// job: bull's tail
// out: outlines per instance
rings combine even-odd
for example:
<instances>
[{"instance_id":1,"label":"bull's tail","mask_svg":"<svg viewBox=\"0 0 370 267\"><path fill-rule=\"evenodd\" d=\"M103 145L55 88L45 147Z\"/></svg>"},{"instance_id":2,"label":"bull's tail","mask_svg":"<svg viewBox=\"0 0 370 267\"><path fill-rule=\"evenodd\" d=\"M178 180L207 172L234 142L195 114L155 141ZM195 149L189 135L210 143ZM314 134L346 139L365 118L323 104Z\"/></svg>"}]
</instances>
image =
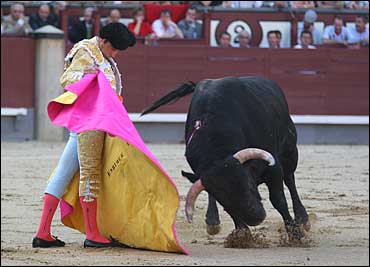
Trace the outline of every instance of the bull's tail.
<instances>
[{"instance_id":1,"label":"bull's tail","mask_svg":"<svg viewBox=\"0 0 370 267\"><path fill-rule=\"evenodd\" d=\"M141 116L148 114L160 107L169 103L172 101L174 101L178 100L183 97L193 93L195 90L196 84L192 82L188 82L183 84L179 87L173 91L169 93L153 103L150 107L146 108L142 113Z\"/></svg>"}]
</instances>

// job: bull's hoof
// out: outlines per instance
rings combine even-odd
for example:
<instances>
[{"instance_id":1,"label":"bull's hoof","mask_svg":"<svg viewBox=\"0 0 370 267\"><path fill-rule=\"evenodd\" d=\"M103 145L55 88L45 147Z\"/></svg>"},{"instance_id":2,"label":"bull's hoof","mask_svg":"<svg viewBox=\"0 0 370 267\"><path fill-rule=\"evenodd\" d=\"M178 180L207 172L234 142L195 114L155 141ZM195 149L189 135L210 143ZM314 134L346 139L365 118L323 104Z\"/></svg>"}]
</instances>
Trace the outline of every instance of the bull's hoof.
<instances>
[{"instance_id":1,"label":"bull's hoof","mask_svg":"<svg viewBox=\"0 0 370 267\"><path fill-rule=\"evenodd\" d=\"M305 237L305 232L303 229L303 224L300 225L294 221L289 221L291 222L286 222L285 226L286 228L286 233L287 231L289 241L299 241L303 238Z\"/></svg>"},{"instance_id":2,"label":"bull's hoof","mask_svg":"<svg viewBox=\"0 0 370 267\"><path fill-rule=\"evenodd\" d=\"M296 228L294 229L290 232L288 234L289 240L292 241L299 241L303 238L304 238L305 235L304 234L300 229L301 228Z\"/></svg>"},{"instance_id":3,"label":"bull's hoof","mask_svg":"<svg viewBox=\"0 0 370 267\"><path fill-rule=\"evenodd\" d=\"M221 226L219 225L207 225L207 233L210 235L215 235L219 234L221 230Z\"/></svg>"},{"instance_id":4,"label":"bull's hoof","mask_svg":"<svg viewBox=\"0 0 370 267\"><path fill-rule=\"evenodd\" d=\"M296 219L296 222L299 226L302 232L303 231L309 232L311 228L311 224L308 215L306 219L306 217L303 219Z\"/></svg>"},{"instance_id":5,"label":"bull's hoof","mask_svg":"<svg viewBox=\"0 0 370 267\"><path fill-rule=\"evenodd\" d=\"M303 231L309 232L311 228L311 226L310 221L306 222L308 223L302 224L299 226L305 230Z\"/></svg>"},{"instance_id":6,"label":"bull's hoof","mask_svg":"<svg viewBox=\"0 0 370 267\"><path fill-rule=\"evenodd\" d=\"M291 225L287 227L287 231L288 237L290 241L300 241L305 235L304 236L304 231L301 230L300 226L296 225Z\"/></svg>"},{"instance_id":7,"label":"bull's hoof","mask_svg":"<svg viewBox=\"0 0 370 267\"><path fill-rule=\"evenodd\" d=\"M310 218L311 217L307 214L306 210L302 209L304 210L296 211L295 212L295 221L299 226L301 229L307 232L311 229Z\"/></svg>"}]
</instances>

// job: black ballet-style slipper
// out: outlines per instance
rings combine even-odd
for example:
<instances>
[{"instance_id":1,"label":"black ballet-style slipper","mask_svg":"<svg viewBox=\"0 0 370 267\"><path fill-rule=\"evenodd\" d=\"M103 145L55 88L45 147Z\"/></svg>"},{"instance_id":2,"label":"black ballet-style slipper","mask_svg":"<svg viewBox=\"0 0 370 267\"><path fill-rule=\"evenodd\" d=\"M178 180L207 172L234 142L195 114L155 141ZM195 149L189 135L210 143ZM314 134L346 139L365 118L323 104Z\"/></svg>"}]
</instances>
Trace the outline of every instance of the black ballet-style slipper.
<instances>
[{"instance_id":1,"label":"black ballet-style slipper","mask_svg":"<svg viewBox=\"0 0 370 267\"><path fill-rule=\"evenodd\" d=\"M112 246L113 247L129 248L130 248L128 245L121 243L116 239L111 236L110 237L110 238Z\"/></svg>"},{"instance_id":2,"label":"black ballet-style slipper","mask_svg":"<svg viewBox=\"0 0 370 267\"><path fill-rule=\"evenodd\" d=\"M84 242L84 248L103 248L112 247L112 242L106 243L98 242L86 239Z\"/></svg>"},{"instance_id":3,"label":"black ballet-style slipper","mask_svg":"<svg viewBox=\"0 0 370 267\"><path fill-rule=\"evenodd\" d=\"M41 239L37 237L35 237L33 238L32 247L35 248L41 248L58 247L64 247L66 243L60 240L55 236L52 236L56 239L53 241L49 241Z\"/></svg>"},{"instance_id":4,"label":"black ballet-style slipper","mask_svg":"<svg viewBox=\"0 0 370 267\"><path fill-rule=\"evenodd\" d=\"M84 242L84 248L98 248L115 247L128 248L128 246L119 242L119 241L111 237L110 238L111 242L107 243L103 243L90 240L86 239Z\"/></svg>"}]
</instances>

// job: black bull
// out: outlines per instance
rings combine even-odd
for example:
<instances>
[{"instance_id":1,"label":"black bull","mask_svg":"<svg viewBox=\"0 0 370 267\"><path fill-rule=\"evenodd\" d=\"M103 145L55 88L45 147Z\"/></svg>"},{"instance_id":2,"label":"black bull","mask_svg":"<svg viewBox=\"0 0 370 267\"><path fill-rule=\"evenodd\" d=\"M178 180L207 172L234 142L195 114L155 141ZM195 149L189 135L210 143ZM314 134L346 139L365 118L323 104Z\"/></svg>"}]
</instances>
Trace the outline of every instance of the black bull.
<instances>
[{"instance_id":1,"label":"black bull","mask_svg":"<svg viewBox=\"0 0 370 267\"><path fill-rule=\"evenodd\" d=\"M259 77L229 77L221 79L211 79L203 80L197 84L191 83L184 84L159 100L144 111L143 115L151 112L159 107L194 92L186 124L186 158L194 173L181 173L194 183L188 194L186 206L187 218L191 222L195 199L203 189L209 193L209 200L206 218L208 234L218 234L220 222L216 200L222 205L227 213L232 217L236 228L246 228L260 224L266 216L258 189L258 185L265 183L269 191L269 198L272 204L282 216L288 234L295 239L300 239L303 235L301 225L308 231L309 225L307 212L302 204L296 189L294 173L298 163L297 136L296 129L290 117L287 103L284 94L277 84L269 80ZM292 199L295 219L289 214L283 183L288 187Z\"/></svg>"}]
</instances>

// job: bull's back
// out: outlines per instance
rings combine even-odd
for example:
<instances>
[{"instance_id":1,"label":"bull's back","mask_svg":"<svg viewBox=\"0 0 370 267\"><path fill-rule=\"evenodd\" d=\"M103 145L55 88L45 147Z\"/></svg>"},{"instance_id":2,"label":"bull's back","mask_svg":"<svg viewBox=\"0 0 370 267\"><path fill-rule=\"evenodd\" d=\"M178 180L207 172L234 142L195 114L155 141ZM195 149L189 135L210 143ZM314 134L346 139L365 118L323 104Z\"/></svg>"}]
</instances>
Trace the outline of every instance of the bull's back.
<instances>
[{"instance_id":1,"label":"bull's back","mask_svg":"<svg viewBox=\"0 0 370 267\"><path fill-rule=\"evenodd\" d=\"M226 77L226 78L210 80L203 80L198 84L193 97L189 112L187 127L187 137L192 130L194 124L194 120L205 120L213 128L223 128L233 133L235 137L244 141L241 145L248 146L256 146L269 148L275 150L277 143L282 140L292 123L289 114L289 109L284 94L278 85L272 81L261 77Z\"/></svg>"},{"instance_id":2,"label":"bull's back","mask_svg":"<svg viewBox=\"0 0 370 267\"><path fill-rule=\"evenodd\" d=\"M207 89L199 87L199 91L212 95L216 93L223 96L225 101L233 101L237 97L243 97L238 100L244 103L248 103L253 104L257 101L267 101L272 102L281 106L281 108L287 108L286 102L284 94L279 86L274 82L268 79L261 77L255 76L250 77L228 77L221 79L209 80L205 80Z\"/></svg>"},{"instance_id":3,"label":"bull's back","mask_svg":"<svg viewBox=\"0 0 370 267\"><path fill-rule=\"evenodd\" d=\"M210 79L201 81L197 86L190 107L189 114L199 113L197 115L209 112L214 113L218 113L226 112L230 116L234 116L243 113L243 117L248 116L253 117L258 114L270 117L276 115L289 115L288 106L284 94L278 85L272 81L261 77L227 77L220 79Z\"/></svg>"}]
</instances>

